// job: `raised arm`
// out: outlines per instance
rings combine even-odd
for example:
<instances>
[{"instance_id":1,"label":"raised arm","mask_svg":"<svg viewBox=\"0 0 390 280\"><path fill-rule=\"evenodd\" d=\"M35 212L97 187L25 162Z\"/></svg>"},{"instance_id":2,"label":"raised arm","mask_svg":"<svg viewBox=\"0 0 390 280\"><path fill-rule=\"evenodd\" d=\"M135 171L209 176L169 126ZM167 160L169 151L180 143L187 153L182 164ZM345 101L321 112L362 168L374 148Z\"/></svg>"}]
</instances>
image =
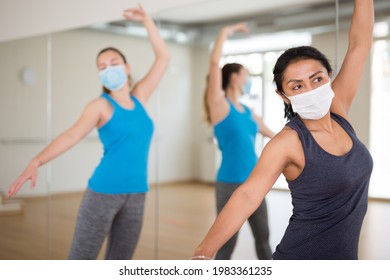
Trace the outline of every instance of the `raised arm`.
<instances>
[{"instance_id":1,"label":"raised arm","mask_svg":"<svg viewBox=\"0 0 390 280\"><path fill-rule=\"evenodd\" d=\"M287 147L288 141L282 136L278 135L268 142L263 151L258 162L249 177L233 194L219 215L206 236L195 250L193 259L212 258L222 245L236 233L247 219L259 206L282 172L285 167L288 163L288 154L279 152Z\"/></svg>"},{"instance_id":2,"label":"raised arm","mask_svg":"<svg viewBox=\"0 0 390 280\"><path fill-rule=\"evenodd\" d=\"M97 124L100 117L98 108L99 108L101 101L96 100L93 101L85 108L77 122L67 130L61 134L37 155L33 158L21 175L9 186L8 196L10 197L14 195L19 191L23 184L30 180L31 180L30 188L35 187L38 173L38 168L53 159L57 157L72 147L88 134Z\"/></svg>"},{"instance_id":3,"label":"raised arm","mask_svg":"<svg viewBox=\"0 0 390 280\"><path fill-rule=\"evenodd\" d=\"M338 75L332 83L332 87L335 93L335 97L331 107L331 111L341 115L346 118L347 118L349 110L357 91L364 69L366 61L371 49L374 20L374 7L373 0L355 0L354 8L349 33L349 42L348 49Z\"/></svg>"},{"instance_id":4,"label":"raised arm","mask_svg":"<svg viewBox=\"0 0 390 280\"><path fill-rule=\"evenodd\" d=\"M222 93L222 76L221 69L219 65L220 60L222 53L223 45L226 39L230 36L237 32L247 32L249 31L246 23L237 23L237 24L226 26L221 29L215 42L210 56L209 75L208 80L208 84L206 92L206 100L208 105L210 109L211 118L211 122L214 123L219 122L215 119L220 119L219 115L222 114L227 113L229 107Z\"/></svg>"},{"instance_id":5,"label":"raised arm","mask_svg":"<svg viewBox=\"0 0 390 280\"><path fill-rule=\"evenodd\" d=\"M126 19L135 21L142 22L147 31L149 39L153 49L155 55L155 59L151 67L148 72L135 86L133 92L136 97L144 104L145 104L152 94L158 85L163 76L166 71L170 58L170 56L166 45L164 41L161 37L152 17L149 16L141 6L140 7L125 10L123 15Z\"/></svg>"}]
</instances>

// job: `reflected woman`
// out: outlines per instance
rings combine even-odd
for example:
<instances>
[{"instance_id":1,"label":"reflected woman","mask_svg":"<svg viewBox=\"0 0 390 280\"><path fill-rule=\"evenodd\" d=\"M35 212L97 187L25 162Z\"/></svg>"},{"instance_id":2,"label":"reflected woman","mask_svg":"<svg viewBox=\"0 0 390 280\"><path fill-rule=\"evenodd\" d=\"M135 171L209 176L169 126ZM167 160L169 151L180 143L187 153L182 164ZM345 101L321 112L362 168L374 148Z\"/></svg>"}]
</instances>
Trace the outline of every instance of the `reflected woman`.
<instances>
[{"instance_id":1,"label":"reflected woman","mask_svg":"<svg viewBox=\"0 0 390 280\"><path fill-rule=\"evenodd\" d=\"M166 71L169 60L169 54L165 44L161 38L152 18L141 7L125 10L124 17L130 20L142 22L146 29L155 55L155 59L148 73L137 83L132 88L130 76L130 67L121 51L111 47L101 50L97 57L97 66L103 87L103 94L88 104L75 124L59 136L34 158L23 172L9 188L9 196L15 195L26 181L31 180L31 187L35 186L39 167L59 156L84 138L92 129L97 128L104 150L103 156L88 183L88 187L81 203L72 244L69 255L69 259L96 259L106 236L108 240L105 259L131 259L136 247L140 235L143 219L145 196L148 190L147 177L147 163L150 143L153 131L153 123L145 109L145 105Z\"/></svg>"},{"instance_id":2,"label":"reflected woman","mask_svg":"<svg viewBox=\"0 0 390 280\"><path fill-rule=\"evenodd\" d=\"M350 123L348 114L357 91L367 57L371 49L374 18L373 0L355 0L354 10L349 35L349 46L340 71L331 83L332 70L326 57L316 49L311 47L298 47L287 50L279 57L274 68L274 79L277 87L276 91L285 103L285 113L289 121L283 129L267 143L256 166L250 176L236 191L219 215L208 233L195 251L195 259L203 259L212 257L220 247L236 233L245 221L260 205L281 173L286 177L292 197L293 213L283 237L273 254L273 259L279 260L286 259L358 259L358 247L361 228L367 208L369 182L373 166L373 162L368 150L358 139Z\"/></svg>"},{"instance_id":3,"label":"reflected woman","mask_svg":"<svg viewBox=\"0 0 390 280\"><path fill-rule=\"evenodd\" d=\"M216 190L216 201L218 214L220 212L238 186L245 181L256 164L257 160L255 149L255 139L258 132L267 137L273 137L274 133L264 124L262 119L246 106L240 103L240 99L244 93L248 93L246 88L250 81L247 70L241 64L233 63L227 64L221 69L219 64L225 39L236 32L247 32L248 28L244 22L222 28L217 38L211 54L208 81L204 99L208 122L213 126L215 136L222 154L222 162L217 175ZM256 252L259 259L271 259L271 252L269 241L269 231L266 201L264 200L248 218L255 240ZM230 259L237 241L238 233L234 233L217 252L215 259L222 260Z\"/></svg>"}]
</instances>

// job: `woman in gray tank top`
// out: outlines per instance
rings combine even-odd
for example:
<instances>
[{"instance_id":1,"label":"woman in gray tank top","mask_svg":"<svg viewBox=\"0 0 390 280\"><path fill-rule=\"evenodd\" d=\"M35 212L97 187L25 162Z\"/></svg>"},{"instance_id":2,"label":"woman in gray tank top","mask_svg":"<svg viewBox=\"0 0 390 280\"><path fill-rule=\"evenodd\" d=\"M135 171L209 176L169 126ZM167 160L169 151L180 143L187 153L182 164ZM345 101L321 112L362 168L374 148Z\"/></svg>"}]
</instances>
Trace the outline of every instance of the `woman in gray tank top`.
<instances>
[{"instance_id":1,"label":"woman in gray tank top","mask_svg":"<svg viewBox=\"0 0 390 280\"><path fill-rule=\"evenodd\" d=\"M289 122L279 133L268 142L256 166L247 180L238 188L217 218L207 235L195 250L193 259L209 259L240 228L245 221L260 204L281 173L286 177L291 193L294 208L286 232L273 254L273 259L358 259L358 244L361 227L367 208L369 182L373 164L371 156L365 146L359 141L349 121L348 114L357 90L371 46L374 17L373 0L356 0L349 35L349 46L341 68L335 79L331 82L332 69L326 57L314 47L298 47L287 50L279 58L274 68L274 79L277 88L276 93L283 99L285 106L285 115Z\"/></svg>"}]
</instances>

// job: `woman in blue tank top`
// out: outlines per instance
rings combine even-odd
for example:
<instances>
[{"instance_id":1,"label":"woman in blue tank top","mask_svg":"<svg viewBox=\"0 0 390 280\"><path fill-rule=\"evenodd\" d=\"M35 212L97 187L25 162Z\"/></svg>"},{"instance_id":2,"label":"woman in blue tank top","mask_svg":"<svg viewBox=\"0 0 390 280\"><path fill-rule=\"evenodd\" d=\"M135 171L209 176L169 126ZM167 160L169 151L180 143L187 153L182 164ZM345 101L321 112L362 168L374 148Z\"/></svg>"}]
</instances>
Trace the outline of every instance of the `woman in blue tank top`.
<instances>
[{"instance_id":1,"label":"woman in blue tank top","mask_svg":"<svg viewBox=\"0 0 390 280\"><path fill-rule=\"evenodd\" d=\"M147 166L150 142L153 132L153 123L145 109L145 105L166 71L169 60L169 53L152 18L140 7L125 10L123 15L127 19L143 23L147 31L155 56L155 60L151 68L145 77L133 86L130 75L130 66L127 62L125 56L117 49L111 47L101 50L97 57L97 65L99 72L99 76L103 86L103 94L98 98L92 101L86 106L79 119L74 125L59 136L34 158L24 171L10 187L8 195L14 196L26 181L31 180L31 187L35 185L39 167L60 155L72 147L88 134L92 129L97 128L100 139L103 145L104 152L100 162L89 180L87 189L81 203L72 244L69 255L69 259L96 259L104 240L108 236L105 259L131 259L135 250L142 226L145 196L148 190L147 173Z\"/></svg>"},{"instance_id":2,"label":"woman in blue tank top","mask_svg":"<svg viewBox=\"0 0 390 280\"><path fill-rule=\"evenodd\" d=\"M245 23L241 23L224 27L220 32L215 43L210 59L210 66L208 80L208 84L204 98L208 122L213 126L215 136L222 154L222 161L217 175L216 186L216 196L217 212L220 212L238 186L245 181L258 161L255 149L255 139L258 132L267 137L271 137L275 134L263 123L262 118L256 115L246 106L240 103L240 98L245 92L249 80L247 71L241 64L233 63L227 64L221 69L219 65L224 39L236 32L247 32L247 27ZM271 252L269 241L269 231L266 201L264 200L258 208L248 218L255 240L256 253L259 259L271 259ZM236 233L221 247L214 259L230 259L237 241L238 233Z\"/></svg>"},{"instance_id":3,"label":"woman in blue tank top","mask_svg":"<svg viewBox=\"0 0 390 280\"><path fill-rule=\"evenodd\" d=\"M255 168L248 178L235 192L218 217L207 235L196 249L194 259L204 259L212 257L223 244L241 227L244 222L260 205L281 173L286 177L292 197L293 213L283 237L273 254L273 259L304 259L358 259L358 246L361 227L366 212L368 200L368 187L373 165L372 159L366 147L359 140L349 121L348 112L357 91L367 57L371 49L374 18L373 0L356 0L349 35L349 46L341 68L335 79L331 82L332 69L326 57L316 49L311 47L298 47L287 50L279 58L274 68L274 79L277 93L285 102L285 114L289 121L285 127L274 137L266 145Z\"/></svg>"}]
</instances>

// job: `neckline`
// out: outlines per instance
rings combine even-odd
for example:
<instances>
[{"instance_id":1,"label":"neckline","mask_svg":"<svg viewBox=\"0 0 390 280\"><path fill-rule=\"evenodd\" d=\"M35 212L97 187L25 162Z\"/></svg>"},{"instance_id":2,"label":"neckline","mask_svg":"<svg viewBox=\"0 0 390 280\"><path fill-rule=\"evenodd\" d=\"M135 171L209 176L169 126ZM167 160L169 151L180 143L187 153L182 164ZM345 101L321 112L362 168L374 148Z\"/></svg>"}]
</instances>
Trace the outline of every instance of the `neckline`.
<instances>
[{"instance_id":1,"label":"neckline","mask_svg":"<svg viewBox=\"0 0 390 280\"><path fill-rule=\"evenodd\" d=\"M242 111L237 108L236 107L233 103L228 97L227 99L228 101L231 106L232 107L233 107L235 111L241 114L245 114L246 113L246 109L244 105L240 103L243 109Z\"/></svg>"},{"instance_id":2,"label":"neckline","mask_svg":"<svg viewBox=\"0 0 390 280\"><path fill-rule=\"evenodd\" d=\"M350 138L352 142L352 146L349 151L342 155L336 155L329 152L322 147L316 140L309 129L306 126L300 117L298 115L297 117L304 128L309 134L311 136L309 136L313 141L318 148L325 153L335 158L344 158L350 155L355 146L355 143L354 138L350 133L349 131L345 129L337 119L336 117L335 119L333 113L330 113L331 119L335 121L347 134Z\"/></svg>"},{"instance_id":3,"label":"neckline","mask_svg":"<svg viewBox=\"0 0 390 280\"><path fill-rule=\"evenodd\" d=\"M132 95L130 93L130 97L133 102L133 107L129 109L130 108L126 108L119 104L114 98L109 95L110 94L105 93L112 102L121 109L125 111L129 111L130 112L135 110L136 108L136 98Z\"/></svg>"}]
</instances>

